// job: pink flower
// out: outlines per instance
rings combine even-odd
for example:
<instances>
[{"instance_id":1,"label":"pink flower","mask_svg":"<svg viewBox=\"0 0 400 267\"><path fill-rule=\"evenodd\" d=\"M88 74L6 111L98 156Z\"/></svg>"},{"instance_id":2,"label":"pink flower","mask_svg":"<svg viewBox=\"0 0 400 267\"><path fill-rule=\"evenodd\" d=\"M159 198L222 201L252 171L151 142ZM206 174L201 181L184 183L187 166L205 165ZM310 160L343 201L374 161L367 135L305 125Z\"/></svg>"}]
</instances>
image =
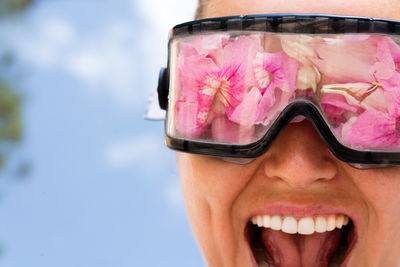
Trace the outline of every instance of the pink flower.
<instances>
[{"instance_id":1,"label":"pink flower","mask_svg":"<svg viewBox=\"0 0 400 267\"><path fill-rule=\"evenodd\" d=\"M175 107L175 125L180 134L186 137L198 137L208 126L209 122L208 113L202 113L202 107L198 99L198 94L199 86L196 86L198 80L202 79L205 73L209 71L218 72L219 69L211 59L199 56L190 56L190 57L182 59L182 67L187 72L183 75L181 72L180 75L181 87L178 93L177 100ZM196 66L197 64L198 68L189 68L186 66Z\"/></svg>"},{"instance_id":2,"label":"pink flower","mask_svg":"<svg viewBox=\"0 0 400 267\"><path fill-rule=\"evenodd\" d=\"M253 138L254 130L254 126L246 127L233 122L225 116L221 116L215 118L212 123L212 127L211 128L213 139L217 141L227 143L244 144L248 144L254 141Z\"/></svg>"},{"instance_id":3,"label":"pink flower","mask_svg":"<svg viewBox=\"0 0 400 267\"><path fill-rule=\"evenodd\" d=\"M393 100L387 112L381 112L374 109L367 110L357 117L350 120L343 127L343 142L356 149L371 149L398 150L400 146L400 94L397 92L393 92Z\"/></svg>"},{"instance_id":4,"label":"pink flower","mask_svg":"<svg viewBox=\"0 0 400 267\"><path fill-rule=\"evenodd\" d=\"M301 65L298 71L297 80L297 89L306 90L312 88L315 93L317 89L317 86L321 79L321 76L318 70L312 63L311 58L317 58L318 56L312 46L310 46L310 42L312 42L314 38L308 35L304 35L280 34L279 36L281 43L282 50L290 57L297 60Z\"/></svg>"},{"instance_id":5,"label":"pink flower","mask_svg":"<svg viewBox=\"0 0 400 267\"><path fill-rule=\"evenodd\" d=\"M356 149L388 149L392 150L399 149L400 141L400 117L398 112L390 114L383 113L373 110L367 110L359 116L348 131L343 133L343 142Z\"/></svg>"},{"instance_id":6,"label":"pink flower","mask_svg":"<svg viewBox=\"0 0 400 267\"><path fill-rule=\"evenodd\" d=\"M214 43L206 41L196 40L191 48L186 44L182 54L179 55L179 69L180 89L177 95L177 100L175 110L175 124L178 131L184 136L193 138L202 134L211 123L214 118L225 115L229 118L245 97L247 89L252 87L254 83L254 78L252 72L252 61L257 52L261 51L260 39L255 37L250 37L242 36L233 41L226 42L224 38L220 38L222 51L218 52L213 51L213 55L219 54L219 56L213 56L204 52L209 50L205 49L200 49L201 45L209 48L208 43Z\"/></svg>"},{"instance_id":7,"label":"pink flower","mask_svg":"<svg viewBox=\"0 0 400 267\"><path fill-rule=\"evenodd\" d=\"M341 127L338 123L343 123L352 116L361 114L365 110L365 115L360 115L361 121L366 116L372 116L370 111L387 112L389 106L398 105L395 98L388 97L392 91L400 89L400 75L397 67L400 63L400 50L397 44L395 44L391 38L383 36L355 35L346 35L341 39L325 39L313 44L319 55L318 59L312 59L322 73L325 81L337 81L345 83L331 84L324 84L320 90L322 94L321 103L324 108L324 112L330 117L335 125ZM352 122L348 122L342 127L345 131ZM333 96L337 94L344 97ZM354 107L357 110L355 115Z\"/></svg>"},{"instance_id":8,"label":"pink flower","mask_svg":"<svg viewBox=\"0 0 400 267\"><path fill-rule=\"evenodd\" d=\"M309 58L325 78L330 80L335 83L366 82L374 80L369 71L371 67L376 61L376 42L374 38L369 38L369 36L362 35L363 39L358 35L345 35L345 38L341 39L332 38L316 39L312 42L310 44L318 55L318 57Z\"/></svg>"},{"instance_id":9,"label":"pink flower","mask_svg":"<svg viewBox=\"0 0 400 267\"><path fill-rule=\"evenodd\" d=\"M324 112L328 117L333 125L331 126L340 126L339 124L345 122L349 117L360 114L365 110L369 110L371 109L378 110L383 112L387 110L387 99L381 87L382 85L378 83L371 84L365 83L347 83L345 84L335 84L325 85L320 89L321 95L320 102Z\"/></svg>"},{"instance_id":10,"label":"pink flower","mask_svg":"<svg viewBox=\"0 0 400 267\"><path fill-rule=\"evenodd\" d=\"M356 35L346 35L341 39L317 39L310 44L318 54L317 58L314 57L310 59L318 69L325 77L325 80L335 83L344 83L363 82L368 83L377 82L383 84L384 89L389 90L394 88L400 86L400 75L397 71L400 64L400 49L390 37L382 36Z\"/></svg>"},{"instance_id":11,"label":"pink flower","mask_svg":"<svg viewBox=\"0 0 400 267\"><path fill-rule=\"evenodd\" d=\"M180 56L186 58L190 56L194 56L199 55L208 58L212 59L216 65L221 66L223 55L223 49L229 41L229 35L225 34L211 34L213 35L196 36L193 42L187 43L182 43L180 47Z\"/></svg>"},{"instance_id":12,"label":"pink flower","mask_svg":"<svg viewBox=\"0 0 400 267\"><path fill-rule=\"evenodd\" d=\"M262 96L258 88L254 87L244 96L244 97L242 102L238 105L231 115L229 119L243 126L248 127L254 126L253 125L255 121L257 109L257 106Z\"/></svg>"},{"instance_id":13,"label":"pink flower","mask_svg":"<svg viewBox=\"0 0 400 267\"><path fill-rule=\"evenodd\" d=\"M370 70L370 74L379 82L383 83L383 87L388 90L395 89L400 86L400 75L399 71L400 61L400 48L391 38L387 37L380 37L377 46L377 57L378 61L372 66Z\"/></svg>"},{"instance_id":14,"label":"pink flower","mask_svg":"<svg viewBox=\"0 0 400 267\"><path fill-rule=\"evenodd\" d=\"M346 122L347 118L345 116L346 113L350 113L354 114L359 112L360 110L358 107L351 105L346 101L345 97L339 94L327 94L322 96L320 100L321 105L324 113L328 115L329 123L336 126L342 123Z\"/></svg>"},{"instance_id":15,"label":"pink flower","mask_svg":"<svg viewBox=\"0 0 400 267\"><path fill-rule=\"evenodd\" d=\"M256 121L261 123L268 124L285 107L294 96L294 91L296 90L297 74L300 65L296 60L289 57L283 52L276 53L268 53L258 54L255 63L255 75L256 81L263 95L257 108Z\"/></svg>"}]
</instances>

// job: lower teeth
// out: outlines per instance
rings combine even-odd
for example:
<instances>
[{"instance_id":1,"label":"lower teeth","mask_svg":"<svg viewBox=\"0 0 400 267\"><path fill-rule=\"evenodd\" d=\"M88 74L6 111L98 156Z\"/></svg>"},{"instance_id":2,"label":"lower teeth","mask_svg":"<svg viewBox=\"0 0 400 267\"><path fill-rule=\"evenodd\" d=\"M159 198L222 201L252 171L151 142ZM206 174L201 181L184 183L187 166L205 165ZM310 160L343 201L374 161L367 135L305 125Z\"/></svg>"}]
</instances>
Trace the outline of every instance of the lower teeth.
<instances>
[{"instance_id":1,"label":"lower teeth","mask_svg":"<svg viewBox=\"0 0 400 267\"><path fill-rule=\"evenodd\" d=\"M259 266L257 267L273 267L267 263L264 261L263 261L257 265Z\"/></svg>"}]
</instances>

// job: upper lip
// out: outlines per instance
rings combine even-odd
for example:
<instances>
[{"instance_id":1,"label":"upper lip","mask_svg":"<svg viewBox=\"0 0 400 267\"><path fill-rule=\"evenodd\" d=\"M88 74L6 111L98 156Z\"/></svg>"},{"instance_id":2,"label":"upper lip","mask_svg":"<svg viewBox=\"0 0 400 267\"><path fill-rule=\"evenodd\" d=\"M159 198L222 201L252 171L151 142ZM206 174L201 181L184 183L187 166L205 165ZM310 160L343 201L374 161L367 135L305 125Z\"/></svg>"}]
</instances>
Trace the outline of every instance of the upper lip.
<instances>
[{"instance_id":1,"label":"upper lip","mask_svg":"<svg viewBox=\"0 0 400 267\"><path fill-rule=\"evenodd\" d=\"M312 194L296 192L296 194L286 192L282 194L275 194L271 197L265 196L254 202L246 212L243 222L245 226L250 221L253 216L260 215L277 215L292 216L298 219L299 218L308 216L312 217L320 215L342 214L348 216L352 221L358 231L359 229L363 208L350 198L343 195L343 193ZM333 195L337 197L332 197Z\"/></svg>"}]
</instances>

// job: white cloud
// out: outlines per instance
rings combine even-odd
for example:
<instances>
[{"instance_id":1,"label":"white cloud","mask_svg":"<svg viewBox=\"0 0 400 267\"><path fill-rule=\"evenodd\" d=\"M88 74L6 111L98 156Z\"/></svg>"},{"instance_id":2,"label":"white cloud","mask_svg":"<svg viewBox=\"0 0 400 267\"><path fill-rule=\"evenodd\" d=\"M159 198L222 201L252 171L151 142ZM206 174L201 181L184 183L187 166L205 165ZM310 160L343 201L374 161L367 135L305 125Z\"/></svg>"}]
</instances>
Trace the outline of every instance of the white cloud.
<instances>
[{"instance_id":1,"label":"white cloud","mask_svg":"<svg viewBox=\"0 0 400 267\"><path fill-rule=\"evenodd\" d=\"M135 88L140 77L136 55L136 37L132 25L132 21L113 21L105 27L100 28L88 34L83 33L70 22L64 19L51 17L41 17L40 20L28 21L18 27L10 25L7 32L10 40L8 45L17 51L16 53L23 63L36 71L56 70L68 73L83 83L84 87L99 94L106 94L122 107L134 108L146 97L146 91Z\"/></svg>"},{"instance_id":2,"label":"white cloud","mask_svg":"<svg viewBox=\"0 0 400 267\"><path fill-rule=\"evenodd\" d=\"M166 202L169 206L175 210L182 211L183 211L184 207L184 205L182 193L180 185L178 176L174 177L171 177L175 180L165 188L165 196Z\"/></svg>"},{"instance_id":3,"label":"white cloud","mask_svg":"<svg viewBox=\"0 0 400 267\"><path fill-rule=\"evenodd\" d=\"M184 22L193 19L195 11L197 4L197 0L170 0L166 1L154 0L132 0L132 4L134 8L137 8L140 13L144 16L146 16L147 23L151 24L157 30L165 36L169 29L170 29L176 24Z\"/></svg>"},{"instance_id":4,"label":"white cloud","mask_svg":"<svg viewBox=\"0 0 400 267\"><path fill-rule=\"evenodd\" d=\"M30 24L26 23L24 26L19 25L18 31L8 32L9 34L13 35L13 38L9 38L14 42L10 44L11 47L15 47L20 58L25 62L31 63L37 67L52 68L62 60L68 47L77 41L77 33L74 27L68 22L59 18L49 17ZM11 25L10 26L11 30L16 30Z\"/></svg>"},{"instance_id":5,"label":"white cloud","mask_svg":"<svg viewBox=\"0 0 400 267\"><path fill-rule=\"evenodd\" d=\"M103 78L102 75L106 72L107 68L106 63L102 57L104 56L99 56L99 53L91 50L87 51L83 50L81 51L77 51L68 61L67 67L71 72L71 73L80 78L88 83L96 84L98 82Z\"/></svg>"},{"instance_id":6,"label":"white cloud","mask_svg":"<svg viewBox=\"0 0 400 267\"><path fill-rule=\"evenodd\" d=\"M144 18L146 27L148 28L139 39L141 48L142 48L146 55L152 55L153 59L151 66L148 68L151 73L155 72L167 62L167 54L168 34L172 27L180 23L193 19L196 6L198 0L172 0L168 1L150 0L132 0L134 7L138 8L140 15Z\"/></svg>"},{"instance_id":7,"label":"white cloud","mask_svg":"<svg viewBox=\"0 0 400 267\"><path fill-rule=\"evenodd\" d=\"M105 160L108 165L113 168L122 168L131 166L139 163L144 161L144 160L148 161L150 158L155 161L157 156L157 155L161 155L159 151L161 146L159 138L160 137L148 135L143 135L141 136L136 136L129 139L116 141L108 146L105 151Z\"/></svg>"},{"instance_id":8,"label":"white cloud","mask_svg":"<svg viewBox=\"0 0 400 267\"><path fill-rule=\"evenodd\" d=\"M197 0L172 0L168 1L150 0L129 0L137 10L134 15L139 14L140 18L135 16L111 18L106 27L95 28L91 31L84 31L79 28L79 24L73 23L72 19L55 17L48 12L40 12L40 4L35 11L41 16L34 16L18 25L10 26L7 34L2 33L2 37L10 43L10 47L14 47L19 58L31 68L36 71L47 70L54 70L68 73L83 83L84 87L89 89L91 94L106 95L121 107L134 108L144 101L149 94L157 87L158 70L165 65L167 60L167 42L168 32L173 25L192 19L195 11ZM143 31L139 31L137 27L146 27ZM137 88L140 84L146 88Z\"/></svg>"},{"instance_id":9,"label":"white cloud","mask_svg":"<svg viewBox=\"0 0 400 267\"><path fill-rule=\"evenodd\" d=\"M70 44L76 40L76 34L77 36L76 30L71 24L66 21L59 18L50 17L45 20L41 22L40 29L42 37L48 41L50 41L61 46L65 46Z\"/></svg>"},{"instance_id":10,"label":"white cloud","mask_svg":"<svg viewBox=\"0 0 400 267\"><path fill-rule=\"evenodd\" d=\"M167 49L168 43L168 31L175 25L193 19L198 0L171 0L167 1L151 0L132 0L132 5L145 21L144 23L147 28L138 39L138 44L145 55L151 55L151 62L147 62L146 69L146 73L154 74L149 77L148 86L146 92L148 95L157 88L158 74L161 67L166 67L168 53ZM153 106L152 110L154 114L158 113L161 118L163 113L157 106Z\"/></svg>"},{"instance_id":11,"label":"white cloud","mask_svg":"<svg viewBox=\"0 0 400 267\"><path fill-rule=\"evenodd\" d=\"M90 88L103 89L115 100L121 105L125 107L134 107L145 95L143 91L135 87L140 76L138 69L137 59L135 55L134 44L134 35L129 29L129 25L116 22L110 25L102 31L87 38L86 42L72 50L64 65L66 70L74 76L87 84Z\"/></svg>"}]
</instances>

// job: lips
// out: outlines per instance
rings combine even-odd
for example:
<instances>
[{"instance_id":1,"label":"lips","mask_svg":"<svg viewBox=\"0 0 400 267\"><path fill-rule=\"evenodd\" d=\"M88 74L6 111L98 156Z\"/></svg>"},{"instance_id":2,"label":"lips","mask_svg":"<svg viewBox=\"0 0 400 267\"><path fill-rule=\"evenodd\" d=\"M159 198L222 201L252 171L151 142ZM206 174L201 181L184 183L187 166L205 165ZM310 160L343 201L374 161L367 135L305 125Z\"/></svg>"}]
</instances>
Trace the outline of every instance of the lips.
<instances>
[{"instance_id":1,"label":"lips","mask_svg":"<svg viewBox=\"0 0 400 267\"><path fill-rule=\"evenodd\" d=\"M276 206L263 209L267 211L257 213L251 216L248 222L245 233L253 255L253 266L260 266L289 267L296 266L318 267L327 266L345 266L351 252L357 240L357 236L353 220L347 213L333 208L320 207L316 208L304 207L300 208L286 205L274 205Z\"/></svg>"}]
</instances>

